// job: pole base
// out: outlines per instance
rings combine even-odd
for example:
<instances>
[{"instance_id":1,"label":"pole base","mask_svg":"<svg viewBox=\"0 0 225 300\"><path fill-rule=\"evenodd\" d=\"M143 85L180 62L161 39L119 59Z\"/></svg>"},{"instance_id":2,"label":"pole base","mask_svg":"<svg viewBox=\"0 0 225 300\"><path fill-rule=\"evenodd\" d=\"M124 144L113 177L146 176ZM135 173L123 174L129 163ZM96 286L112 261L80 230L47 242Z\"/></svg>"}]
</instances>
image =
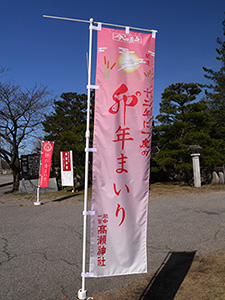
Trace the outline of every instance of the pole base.
<instances>
[{"instance_id":1,"label":"pole base","mask_svg":"<svg viewBox=\"0 0 225 300\"><path fill-rule=\"evenodd\" d=\"M42 202L34 202L34 204L35 206L42 205Z\"/></svg>"},{"instance_id":2,"label":"pole base","mask_svg":"<svg viewBox=\"0 0 225 300\"><path fill-rule=\"evenodd\" d=\"M78 296L77 300L85 300L87 297L87 291L85 290L80 289L79 291L78 289Z\"/></svg>"},{"instance_id":3,"label":"pole base","mask_svg":"<svg viewBox=\"0 0 225 300\"><path fill-rule=\"evenodd\" d=\"M92 297L87 297L89 298L84 298L87 300L96 300ZM77 300L82 300L78 298L77 298Z\"/></svg>"}]
</instances>

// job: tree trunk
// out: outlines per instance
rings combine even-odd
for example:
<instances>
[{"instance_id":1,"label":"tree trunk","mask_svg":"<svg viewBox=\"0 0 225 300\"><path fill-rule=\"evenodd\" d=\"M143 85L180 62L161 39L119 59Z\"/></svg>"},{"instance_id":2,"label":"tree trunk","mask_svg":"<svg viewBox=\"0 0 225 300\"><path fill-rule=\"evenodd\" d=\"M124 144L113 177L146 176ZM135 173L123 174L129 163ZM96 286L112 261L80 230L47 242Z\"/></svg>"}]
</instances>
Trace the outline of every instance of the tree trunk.
<instances>
[{"instance_id":1,"label":"tree trunk","mask_svg":"<svg viewBox=\"0 0 225 300\"><path fill-rule=\"evenodd\" d=\"M17 157L14 159L14 163L10 166L13 172L13 187L12 191L18 191L19 189L20 173L20 166L19 157Z\"/></svg>"},{"instance_id":2,"label":"tree trunk","mask_svg":"<svg viewBox=\"0 0 225 300\"><path fill-rule=\"evenodd\" d=\"M18 191L19 189L19 183L20 177L20 173L16 171L15 173L13 170L13 190L11 191Z\"/></svg>"}]
</instances>

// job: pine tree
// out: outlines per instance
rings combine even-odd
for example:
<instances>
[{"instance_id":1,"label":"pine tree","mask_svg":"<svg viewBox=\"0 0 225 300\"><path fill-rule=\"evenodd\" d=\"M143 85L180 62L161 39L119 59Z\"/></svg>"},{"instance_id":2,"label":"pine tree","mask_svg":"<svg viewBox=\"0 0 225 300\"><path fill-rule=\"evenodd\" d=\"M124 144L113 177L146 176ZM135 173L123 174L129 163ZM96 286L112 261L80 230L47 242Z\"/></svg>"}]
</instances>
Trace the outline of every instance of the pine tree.
<instances>
[{"instance_id":1,"label":"pine tree","mask_svg":"<svg viewBox=\"0 0 225 300\"><path fill-rule=\"evenodd\" d=\"M160 104L160 113L156 118L161 124L153 126L153 140L151 168L152 176L157 178L157 180L176 180L188 182L192 175L192 165L190 157L189 146L198 144L202 147L200 160L202 176L205 174L204 178L205 182L209 182L211 178L210 176L215 166L220 166L225 163L225 67L225 41L218 37L217 42L219 46L216 50L217 54L216 58L221 64L221 68L217 71L204 67L205 75L212 83L208 85L203 85L178 83L170 85L162 94L162 101ZM194 101L199 93L199 87L207 87L206 96L198 102ZM225 37L225 19L223 22L223 34Z\"/></svg>"},{"instance_id":2,"label":"pine tree","mask_svg":"<svg viewBox=\"0 0 225 300\"><path fill-rule=\"evenodd\" d=\"M169 180L174 180L187 183L192 181L192 163L189 148L192 145L198 145L202 147L201 154L201 165L206 171L208 175L208 169L211 169L214 164L218 162L218 154L215 150L214 145L214 141L210 136L210 125L211 119L208 108L208 103L203 99L197 102L196 99L201 91L198 84L194 83L175 83L166 88L162 94L162 100L160 104L160 114L155 118L162 124L154 126L153 135L153 147L151 172L153 177L157 176L159 181L160 179Z\"/></svg>"},{"instance_id":3,"label":"pine tree","mask_svg":"<svg viewBox=\"0 0 225 300\"><path fill-rule=\"evenodd\" d=\"M208 99L209 106L213 122L211 136L216 139L224 139L225 133L225 41L220 38L217 38L217 42L220 47L216 48L217 55L216 59L221 63L221 68L217 71L203 67L206 74L204 76L208 79L212 81L212 83L208 85L203 85L207 88L206 93L206 99ZM223 26L223 36L225 36L225 20L222 22Z\"/></svg>"},{"instance_id":4,"label":"pine tree","mask_svg":"<svg viewBox=\"0 0 225 300\"><path fill-rule=\"evenodd\" d=\"M54 147L54 163L55 167L60 167L60 151L66 151L73 150L74 171L75 183L78 186L82 186L84 182L84 171L85 151L84 153L85 145L86 117L87 96L84 94L79 94L70 92L72 93L63 93L60 100L54 101L54 111L51 115L45 116L45 120L43 123L45 133L46 131L45 139L50 140L55 142ZM91 114L91 128L93 125L93 114ZM94 95L92 93L91 102L93 104Z\"/></svg>"}]
</instances>

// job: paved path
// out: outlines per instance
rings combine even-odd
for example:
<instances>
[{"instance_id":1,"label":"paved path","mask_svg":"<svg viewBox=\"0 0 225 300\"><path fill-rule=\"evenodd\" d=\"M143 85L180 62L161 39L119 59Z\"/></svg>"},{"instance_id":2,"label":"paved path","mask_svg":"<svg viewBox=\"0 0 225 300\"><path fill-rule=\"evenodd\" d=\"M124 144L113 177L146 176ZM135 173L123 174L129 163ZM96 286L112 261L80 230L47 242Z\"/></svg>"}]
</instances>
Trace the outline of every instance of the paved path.
<instances>
[{"instance_id":1,"label":"paved path","mask_svg":"<svg viewBox=\"0 0 225 300\"><path fill-rule=\"evenodd\" d=\"M44 200L45 196L41 196L45 204L38 207L34 205L28 194L25 199L20 195L12 197L0 194L0 299L9 300L75 300L77 296L77 290L81 288L81 272L82 240L82 212L83 208L82 197L62 198L55 201ZM189 252L196 251L200 255L205 255L225 249L225 191L220 191L209 192L180 195L154 197L150 198L149 215L148 246L148 262L149 272L153 272L158 268L169 251L185 251ZM92 279L87 279L88 296L92 296L96 293L105 291L111 288L119 287L134 279L140 279L142 275L134 275Z\"/></svg>"},{"instance_id":2,"label":"paved path","mask_svg":"<svg viewBox=\"0 0 225 300\"><path fill-rule=\"evenodd\" d=\"M11 175L4 175L0 174L0 187L7 185L8 185L8 184L13 182L13 176Z\"/></svg>"}]
</instances>

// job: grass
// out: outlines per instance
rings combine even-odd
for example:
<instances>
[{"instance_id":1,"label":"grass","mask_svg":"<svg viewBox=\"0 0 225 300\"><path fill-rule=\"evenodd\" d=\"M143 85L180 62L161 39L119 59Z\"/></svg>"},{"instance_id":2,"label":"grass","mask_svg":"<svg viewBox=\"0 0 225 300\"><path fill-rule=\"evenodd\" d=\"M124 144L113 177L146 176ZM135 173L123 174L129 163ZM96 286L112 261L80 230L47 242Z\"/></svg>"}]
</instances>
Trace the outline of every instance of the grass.
<instances>
[{"instance_id":1,"label":"grass","mask_svg":"<svg viewBox=\"0 0 225 300\"><path fill-rule=\"evenodd\" d=\"M150 197L158 197L166 195L176 194L181 195L179 194L202 193L217 191L225 191L225 185L204 185L200 188L196 188L192 186L182 185L174 183L156 183L150 185ZM48 202L61 198L65 198L66 197L71 198L75 197L75 199L79 201L83 201L84 191L77 191L73 194L72 189L68 188L66 192L62 190L55 192L44 193L40 193L40 201L44 200ZM10 200L26 201L30 202L31 201L36 201L37 193L31 194L21 194L17 192L8 192L4 194L7 200L12 199ZM91 186L88 190L88 200L91 201L92 190Z\"/></svg>"},{"instance_id":2,"label":"grass","mask_svg":"<svg viewBox=\"0 0 225 300\"><path fill-rule=\"evenodd\" d=\"M200 188L196 188L192 186L185 185L181 185L177 183L156 183L150 185L150 196L158 196L172 194L176 194L195 193L202 193L212 191L225 191L225 185L214 185L210 184L208 185L204 185Z\"/></svg>"},{"instance_id":3,"label":"grass","mask_svg":"<svg viewBox=\"0 0 225 300\"><path fill-rule=\"evenodd\" d=\"M149 284L153 277L153 274L149 275L145 275L140 279L132 281L126 286L121 288L116 291L109 291L102 294L98 294L94 296L94 300L103 300L107 299L120 300L171 300L225 300L225 253L221 253L215 254L206 257L196 256L195 257L189 270L184 280L178 290L175 296L170 296L174 293L167 290L165 294L163 287L168 278L164 278L158 274L158 276L162 282L158 282L157 285L163 289L153 289L154 280L150 287L147 294L143 295L143 292ZM169 279L171 286L171 291L173 284L172 279ZM172 272L176 272L175 268Z\"/></svg>"},{"instance_id":4,"label":"grass","mask_svg":"<svg viewBox=\"0 0 225 300\"><path fill-rule=\"evenodd\" d=\"M174 300L224 300L225 298L225 253L219 253L221 254L216 254L206 257L201 257L197 256L189 272L179 290Z\"/></svg>"},{"instance_id":5,"label":"grass","mask_svg":"<svg viewBox=\"0 0 225 300\"><path fill-rule=\"evenodd\" d=\"M83 191L75 192L74 193L70 190L66 192L63 190L59 190L61 191L42 193L40 192L39 196L40 202L46 203L49 202L59 199L76 199L76 201L82 201L83 199ZM37 193L27 194L22 194L18 192L6 192L8 193L4 193L1 197L1 200L4 202L16 201L17 203L21 203L21 205L25 205L36 201L37 199Z\"/></svg>"}]
</instances>

